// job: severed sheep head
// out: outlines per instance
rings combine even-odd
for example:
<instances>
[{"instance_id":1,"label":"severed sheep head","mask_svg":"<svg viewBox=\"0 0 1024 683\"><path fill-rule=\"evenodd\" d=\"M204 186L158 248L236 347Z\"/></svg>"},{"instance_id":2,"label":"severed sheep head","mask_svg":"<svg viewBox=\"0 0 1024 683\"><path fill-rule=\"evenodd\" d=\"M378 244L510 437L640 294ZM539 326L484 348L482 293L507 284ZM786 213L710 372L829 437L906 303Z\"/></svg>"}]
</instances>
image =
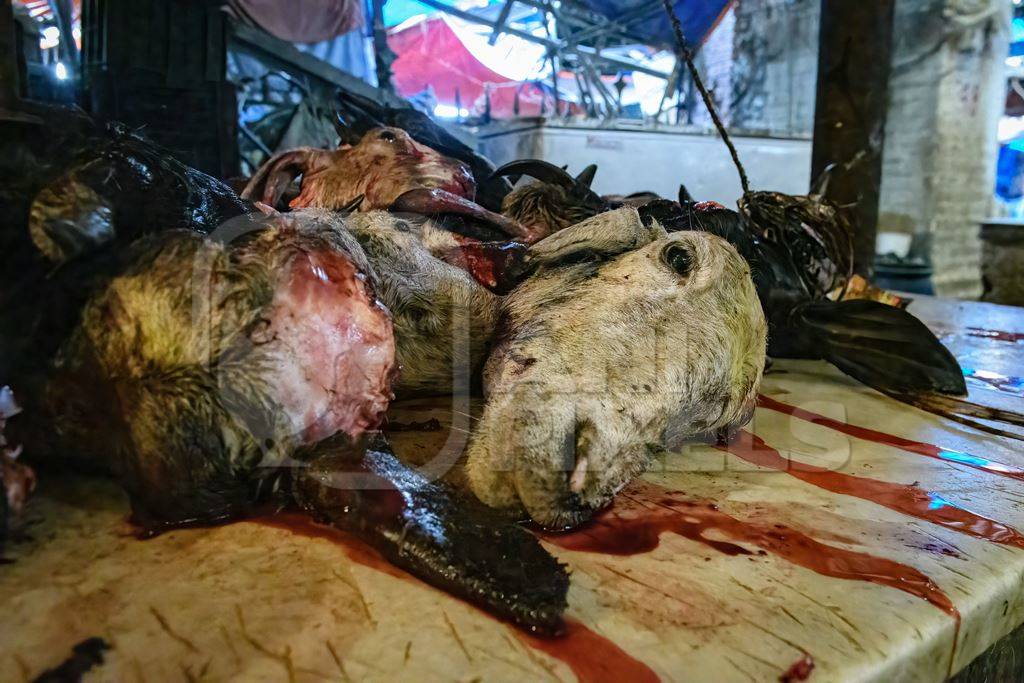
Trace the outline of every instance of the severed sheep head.
<instances>
[{"instance_id":1,"label":"severed sheep head","mask_svg":"<svg viewBox=\"0 0 1024 683\"><path fill-rule=\"evenodd\" d=\"M137 241L125 255L126 267L90 299L83 311L80 324L62 350L47 392L58 438L79 457L92 458L111 468L131 495L136 514L163 521L209 520L233 514L260 491L264 481L297 450L341 433L355 441L380 424L390 400L396 364L392 318L376 297L371 267L358 243L330 215L275 215L243 218L233 240L229 230L211 237L174 229Z\"/></svg>"},{"instance_id":2,"label":"severed sheep head","mask_svg":"<svg viewBox=\"0 0 1024 683\"><path fill-rule=\"evenodd\" d=\"M646 467L651 451L661 446L667 432L678 437L737 427L750 419L765 360L766 324L746 263L728 242L707 233L681 232L668 235L656 222L644 226L634 208L624 208L597 216L536 243L527 257L536 271L502 301L495 347L485 367L484 379L488 402L471 441L467 469L475 494L491 506L524 508L536 522L549 527L569 527L584 521Z\"/></svg>"},{"instance_id":3,"label":"severed sheep head","mask_svg":"<svg viewBox=\"0 0 1024 683\"><path fill-rule=\"evenodd\" d=\"M302 175L300 194L288 203L291 208L318 208L338 210L348 207L362 197L359 208L365 210L389 208L400 196L411 190L435 189L472 201L475 195L475 185L470 171L463 163L444 156L432 149L415 141L403 130L396 128L380 128L369 131L355 146L345 146L333 151L310 148L302 148L275 155L262 166L242 193L243 198L275 206L295 177Z\"/></svg>"}]
</instances>

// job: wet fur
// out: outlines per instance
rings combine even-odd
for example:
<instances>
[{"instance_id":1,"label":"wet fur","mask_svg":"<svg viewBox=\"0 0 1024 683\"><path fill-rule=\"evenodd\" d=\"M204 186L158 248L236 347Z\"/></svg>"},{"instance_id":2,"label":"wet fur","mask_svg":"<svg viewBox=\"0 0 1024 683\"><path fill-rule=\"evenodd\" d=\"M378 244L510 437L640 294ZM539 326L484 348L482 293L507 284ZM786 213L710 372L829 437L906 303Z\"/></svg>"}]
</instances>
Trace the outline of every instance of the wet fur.
<instances>
[{"instance_id":1,"label":"wet fur","mask_svg":"<svg viewBox=\"0 0 1024 683\"><path fill-rule=\"evenodd\" d=\"M542 237L550 235L593 216L599 211L595 207L586 205L565 188L554 184L539 182L533 182L513 189L502 201L502 214L523 225Z\"/></svg>"},{"instance_id":2,"label":"wet fur","mask_svg":"<svg viewBox=\"0 0 1024 683\"><path fill-rule=\"evenodd\" d=\"M468 390L486 360L497 319L498 298L477 282L464 270L441 260L439 254L458 245L451 234L433 227L430 222L414 223L384 212L352 215L347 222L347 228L365 251L376 275L376 293L392 314L395 331L400 374L396 387L398 395L446 394Z\"/></svg>"},{"instance_id":3,"label":"wet fur","mask_svg":"<svg viewBox=\"0 0 1024 683\"><path fill-rule=\"evenodd\" d=\"M81 323L57 358L47 398L57 440L65 453L96 462L113 471L132 497L133 508L140 517L178 523L192 519L212 520L237 514L261 497L268 476L303 444L291 415L281 408L273 370L280 354L290 352L261 335L281 274L299 249L326 249L347 254L364 273L371 269L355 240L330 221L306 220L301 224L277 215L268 219L252 218L240 250L189 231L168 231L139 241L124 254L128 266L85 306Z\"/></svg>"}]
</instances>

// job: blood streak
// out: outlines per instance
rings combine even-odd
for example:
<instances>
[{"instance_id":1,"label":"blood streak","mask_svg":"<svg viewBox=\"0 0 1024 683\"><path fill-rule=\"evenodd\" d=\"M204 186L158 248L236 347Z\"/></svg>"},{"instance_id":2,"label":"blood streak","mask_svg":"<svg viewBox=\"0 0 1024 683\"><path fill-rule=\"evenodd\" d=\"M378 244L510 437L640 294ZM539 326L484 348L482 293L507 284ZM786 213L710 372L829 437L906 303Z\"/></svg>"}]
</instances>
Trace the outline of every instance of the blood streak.
<instances>
[{"instance_id":1,"label":"blood streak","mask_svg":"<svg viewBox=\"0 0 1024 683\"><path fill-rule=\"evenodd\" d=\"M790 415L806 421L826 427L847 435L900 449L904 451L932 458L964 465L983 471L1017 480L1024 481L1024 469L1001 463L960 451L953 450L922 442L912 440L863 427L841 422L825 416L784 403L768 396L760 395L758 401L760 407Z\"/></svg>"},{"instance_id":2,"label":"blood streak","mask_svg":"<svg viewBox=\"0 0 1024 683\"><path fill-rule=\"evenodd\" d=\"M814 659L808 654L804 653L802 657L791 665L787 671L779 678L780 683L791 683L795 681L802 681L807 680L815 667Z\"/></svg>"},{"instance_id":3,"label":"blood streak","mask_svg":"<svg viewBox=\"0 0 1024 683\"><path fill-rule=\"evenodd\" d=\"M965 332L970 336L992 339L1005 342L1014 343L1024 342L1024 333L1003 331L999 330L992 330L974 327L968 327Z\"/></svg>"},{"instance_id":4,"label":"blood streak","mask_svg":"<svg viewBox=\"0 0 1024 683\"><path fill-rule=\"evenodd\" d=\"M940 496L912 485L905 485L846 474L787 459L757 436L744 431L735 442L719 448L756 465L779 471L818 487L832 492L864 499L904 514L928 521L961 533L994 542L1024 549L1024 536L1011 527L953 504Z\"/></svg>"},{"instance_id":5,"label":"blood streak","mask_svg":"<svg viewBox=\"0 0 1024 683\"><path fill-rule=\"evenodd\" d=\"M656 673L644 664L630 656L611 642L572 619L566 619L566 636L554 639L542 639L517 630L517 635L522 642L533 648L544 652L568 665L581 683L608 681L623 681L652 683L660 680Z\"/></svg>"},{"instance_id":6,"label":"blood streak","mask_svg":"<svg viewBox=\"0 0 1024 683\"><path fill-rule=\"evenodd\" d=\"M556 638L546 639L530 635L518 629L514 630L519 639L529 647L540 650L568 665L582 683L590 681L626 680L653 683L660 678L647 666L629 655L612 642L575 620L566 618L566 635ZM418 579L391 564L372 548L346 532L313 522L309 517L294 513L281 513L250 520L264 526L287 530L298 535L331 541L341 547L352 562L380 571L392 577L419 583Z\"/></svg>"},{"instance_id":7,"label":"blood streak","mask_svg":"<svg viewBox=\"0 0 1024 683\"><path fill-rule=\"evenodd\" d=\"M680 494L646 482L636 482L621 493L613 505L598 515L586 526L572 533L544 534L544 539L567 550L620 555L632 555L648 552L658 546L661 533L672 532L728 555L752 555L752 551L737 543L745 543L822 575L837 578L863 581L892 587L925 600L959 621L959 613L947 595L927 576L913 567L888 559L824 544L801 532L781 524L768 524L743 521L724 513L713 503L689 501ZM712 531L735 542L717 540L706 535Z\"/></svg>"},{"instance_id":8,"label":"blood streak","mask_svg":"<svg viewBox=\"0 0 1024 683\"><path fill-rule=\"evenodd\" d=\"M443 255L446 261L466 270L477 282L498 293L507 293L516 283L516 279L519 272L518 266L523 262L527 249L526 245L515 242L481 242L474 239L456 235L455 239L460 244Z\"/></svg>"}]
</instances>

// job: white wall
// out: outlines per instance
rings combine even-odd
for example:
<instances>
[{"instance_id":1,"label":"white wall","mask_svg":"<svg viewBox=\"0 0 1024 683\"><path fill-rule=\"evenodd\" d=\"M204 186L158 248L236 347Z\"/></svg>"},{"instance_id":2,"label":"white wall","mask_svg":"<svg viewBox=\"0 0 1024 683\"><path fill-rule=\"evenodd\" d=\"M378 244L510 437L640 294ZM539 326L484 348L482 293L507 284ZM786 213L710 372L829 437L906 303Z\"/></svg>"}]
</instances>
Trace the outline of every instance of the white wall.
<instances>
[{"instance_id":1,"label":"white wall","mask_svg":"<svg viewBox=\"0 0 1024 683\"><path fill-rule=\"evenodd\" d=\"M954 0L898 0L896 6L893 61L883 157L879 231L930 235L934 285L939 295L975 299L981 292L979 221L990 215L994 195L998 120L1005 107L1006 83L1004 60L1009 50L1010 4L1004 0L981 0L970 5Z\"/></svg>"},{"instance_id":2,"label":"white wall","mask_svg":"<svg viewBox=\"0 0 1024 683\"><path fill-rule=\"evenodd\" d=\"M479 151L499 165L520 158L540 158L558 165L566 165L573 175L590 163L599 165L593 188L600 194L627 194L638 191L653 191L667 198L676 198L679 184L684 183L696 200L713 200L733 208L741 193L739 179L725 145L717 136L670 131L643 131L545 126L534 125L503 133L481 134L478 138ZM753 190L773 190L796 194L806 194L810 182L810 140L751 137L733 137Z\"/></svg>"}]
</instances>

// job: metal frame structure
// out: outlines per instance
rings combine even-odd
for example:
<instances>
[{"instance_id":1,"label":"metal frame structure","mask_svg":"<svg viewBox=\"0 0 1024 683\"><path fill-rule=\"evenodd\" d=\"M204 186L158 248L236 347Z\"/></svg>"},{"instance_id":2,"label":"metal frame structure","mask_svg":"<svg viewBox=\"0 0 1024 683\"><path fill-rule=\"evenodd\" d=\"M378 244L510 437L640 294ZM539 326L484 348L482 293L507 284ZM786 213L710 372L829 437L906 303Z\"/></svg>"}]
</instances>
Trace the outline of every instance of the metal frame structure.
<instances>
[{"instance_id":1,"label":"metal frame structure","mask_svg":"<svg viewBox=\"0 0 1024 683\"><path fill-rule=\"evenodd\" d=\"M631 32L634 25L664 10L656 2L627 12L614 19L597 14L575 0L507 0L501 5L472 10L459 9L443 0L420 0L421 3L466 22L489 27L492 31L489 41L493 44L502 33L544 46L552 65L556 112L558 108L557 74L560 67L573 73L584 105L592 115L615 116L620 112L619 93L613 92L601 78L602 73L637 72L666 80L668 89L676 86L677 72L669 73L621 55L609 54L607 50L614 47L645 42L643 38ZM547 35L539 36L515 26L515 11L518 6L542 13Z\"/></svg>"},{"instance_id":2,"label":"metal frame structure","mask_svg":"<svg viewBox=\"0 0 1024 683\"><path fill-rule=\"evenodd\" d=\"M491 19L481 13L458 9L440 0L419 0L424 4L468 22L491 27L494 39L503 32L543 46L556 52L563 61L570 60L574 57L586 62L602 64L622 70L635 71L667 79L671 74L633 60L603 53L603 49L613 42L641 42L637 39L625 36L619 25L595 14L593 23L585 24L577 14L569 14L545 0L506 0L497 18ZM564 38L540 37L507 24L510 9L516 2L542 11L546 18L553 19L559 31L567 34ZM583 44L580 40L586 40L605 44L598 47ZM581 28L578 35L575 31L564 31L569 26ZM598 20L606 22L599 26Z\"/></svg>"}]
</instances>

